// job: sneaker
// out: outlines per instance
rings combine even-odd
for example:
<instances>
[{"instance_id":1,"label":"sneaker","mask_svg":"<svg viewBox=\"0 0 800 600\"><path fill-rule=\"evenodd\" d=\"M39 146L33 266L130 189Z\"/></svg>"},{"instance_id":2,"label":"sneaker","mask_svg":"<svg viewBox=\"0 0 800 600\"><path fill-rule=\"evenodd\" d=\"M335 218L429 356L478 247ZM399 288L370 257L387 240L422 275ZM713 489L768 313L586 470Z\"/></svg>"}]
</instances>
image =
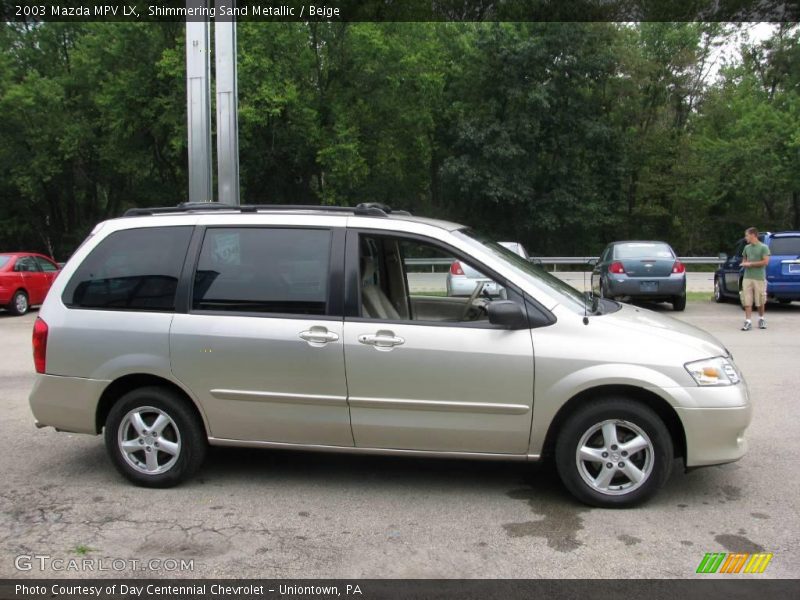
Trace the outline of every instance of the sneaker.
<instances>
[{"instance_id":1,"label":"sneaker","mask_svg":"<svg viewBox=\"0 0 800 600\"><path fill-rule=\"evenodd\" d=\"M760 319L759 317L758 325L760 329L765 329L767 328L766 319L762 317Z\"/></svg>"},{"instance_id":2,"label":"sneaker","mask_svg":"<svg viewBox=\"0 0 800 600\"><path fill-rule=\"evenodd\" d=\"M752 322L749 320L745 320L743 325L741 329L743 331L748 331L752 329Z\"/></svg>"}]
</instances>

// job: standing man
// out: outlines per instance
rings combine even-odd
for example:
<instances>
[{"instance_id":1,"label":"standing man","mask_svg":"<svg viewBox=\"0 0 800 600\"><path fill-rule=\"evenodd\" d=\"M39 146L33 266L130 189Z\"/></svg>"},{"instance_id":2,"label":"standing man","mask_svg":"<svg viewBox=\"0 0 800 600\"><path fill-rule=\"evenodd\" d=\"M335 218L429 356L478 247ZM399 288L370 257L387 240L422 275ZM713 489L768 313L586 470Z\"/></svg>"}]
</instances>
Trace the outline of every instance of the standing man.
<instances>
[{"instance_id":1,"label":"standing man","mask_svg":"<svg viewBox=\"0 0 800 600\"><path fill-rule=\"evenodd\" d=\"M740 265L745 268L742 283L743 301L745 312L745 321L742 327L743 332L752 329L751 317L753 302L757 305L759 316L759 329L766 329L765 311L766 297L766 267L769 262L770 251L768 246L758 240L758 229L751 227L745 231L746 246L743 251L743 259Z\"/></svg>"}]
</instances>

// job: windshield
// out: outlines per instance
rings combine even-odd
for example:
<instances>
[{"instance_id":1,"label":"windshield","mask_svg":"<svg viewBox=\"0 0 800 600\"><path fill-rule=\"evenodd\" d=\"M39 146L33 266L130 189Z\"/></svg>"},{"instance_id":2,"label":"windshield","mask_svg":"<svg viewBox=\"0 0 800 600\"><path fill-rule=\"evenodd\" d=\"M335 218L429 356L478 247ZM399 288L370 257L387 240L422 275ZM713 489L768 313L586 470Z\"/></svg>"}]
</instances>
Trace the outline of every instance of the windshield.
<instances>
[{"instance_id":1,"label":"windshield","mask_svg":"<svg viewBox=\"0 0 800 600\"><path fill-rule=\"evenodd\" d=\"M509 264L529 283L549 295L557 297L560 303L578 314L584 314L586 310L591 310L591 306L587 305L588 297L570 285L547 272L544 268L525 259L489 238L469 229L463 229L452 233L466 240L479 243Z\"/></svg>"}]
</instances>

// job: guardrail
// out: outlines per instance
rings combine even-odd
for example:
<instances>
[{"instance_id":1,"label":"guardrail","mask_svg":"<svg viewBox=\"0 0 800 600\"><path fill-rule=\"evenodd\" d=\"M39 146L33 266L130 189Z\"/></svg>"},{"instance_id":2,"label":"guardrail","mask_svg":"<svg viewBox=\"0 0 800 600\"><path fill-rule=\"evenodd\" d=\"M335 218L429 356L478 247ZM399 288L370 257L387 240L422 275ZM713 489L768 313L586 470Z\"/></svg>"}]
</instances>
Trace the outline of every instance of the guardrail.
<instances>
[{"instance_id":1,"label":"guardrail","mask_svg":"<svg viewBox=\"0 0 800 600\"><path fill-rule=\"evenodd\" d=\"M532 258L544 265L553 265L553 271L557 271L557 265L583 265L588 266L589 261L599 259L595 256L575 257L558 256L544 257L536 256ZM436 265L451 265L452 259L440 258L436 259L430 258L408 258L404 261L406 265L421 266L431 266L431 272L434 272ZM718 257L678 257L678 260L684 264L711 264L718 265L726 261Z\"/></svg>"}]
</instances>

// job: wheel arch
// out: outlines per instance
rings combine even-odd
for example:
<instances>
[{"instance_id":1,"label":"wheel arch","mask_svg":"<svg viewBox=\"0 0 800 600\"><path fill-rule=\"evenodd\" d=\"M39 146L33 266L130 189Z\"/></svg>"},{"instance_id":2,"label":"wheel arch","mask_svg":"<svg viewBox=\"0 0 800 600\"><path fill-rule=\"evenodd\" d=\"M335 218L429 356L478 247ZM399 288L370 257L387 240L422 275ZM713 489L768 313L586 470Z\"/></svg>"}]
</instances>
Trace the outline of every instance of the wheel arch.
<instances>
[{"instance_id":1,"label":"wheel arch","mask_svg":"<svg viewBox=\"0 0 800 600\"><path fill-rule=\"evenodd\" d=\"M18 294L16 293L22 292L28 299L30 305L30 294L27 289L23 286L19 286L14 289L14 290L10 296L10 302L14 302L14 297Z\"/></svg>"},{"instance_id":2,"label":"wheel arch","mask_svg":"<svg viewBox=\"0 0 800 600\"><path fill-rule=\"evenodd\" d=\"M553 456L558 435L567 419L579 408L593 399L608 398L627 398L643 404L653 410L663 422L669 433L673 443L675 458L681 458L685 461L687 456L685 431L678 415L671 405L663 398L649 390L631 385L604 385L583 390L568 400L558 411L549 426L542 449L542 458L548 458Z\"/></svg>"},{"instance_id":3,"label":"wheel arch","mask_svg":"<svg viewBox=\"0 0 800 600\"><path fill-rule=\"evenodd\" d=\"M101 433L107 418L114 404L125 394L135 389L152 386L161 387L171 390L183 398L186 403L197 415L202 423L205 434L209 435L208 423L203 412L188 392L175 383L165 378L149 374L138 373L125 375L114 380L104 390L98 402L95 420L96 433Z\"/></svg>"}]
</instances>

